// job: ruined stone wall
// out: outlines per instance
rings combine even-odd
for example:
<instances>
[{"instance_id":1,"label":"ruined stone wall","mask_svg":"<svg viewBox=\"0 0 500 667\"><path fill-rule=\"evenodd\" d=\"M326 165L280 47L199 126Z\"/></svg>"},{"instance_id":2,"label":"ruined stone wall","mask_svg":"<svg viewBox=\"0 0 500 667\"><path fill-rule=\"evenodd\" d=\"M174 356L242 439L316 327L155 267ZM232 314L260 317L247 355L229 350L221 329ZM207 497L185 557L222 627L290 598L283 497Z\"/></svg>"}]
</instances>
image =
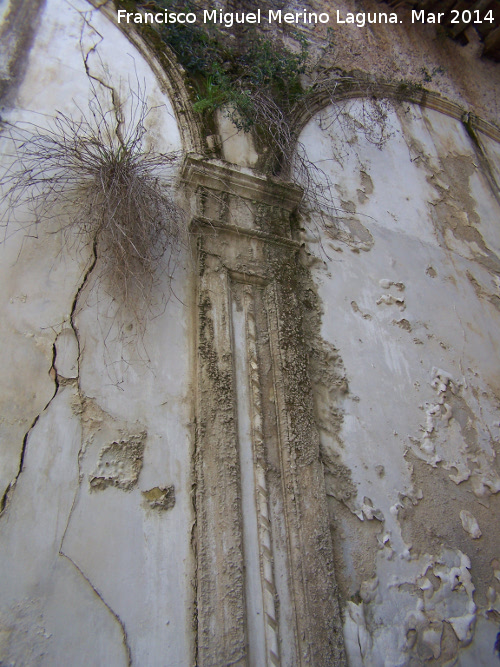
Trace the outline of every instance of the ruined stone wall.
<instances>
[{"instance_id":1,"label":"ruined stone wall","mask_svg":"<svg viewBox=\"0 0 500 667\"><path fill-rule=\"evenodd\" d=\"M219 665L492 665L500 615L499 474L499 196L498 65L480 58L482 45L471 30L469 45L460 45L429 26L328 26L300 29L309 41L309 70L303 84L317 84L292 117L298 137L295 159L278 179L258 170L267 160L262 138L236 129L223 108L209 122L193 113L189 89L171 52L153 52L139 31L117 28L114 4L47 0L23 30L5 31L13 39L2 55L2 165L12 165L11 127L48 128L57 114L91 113L97 100L117 120L118 106L133 124L135 98L143 99L148 109L144 149L179 154L176 189L191 234L174 267L164 259L148 304L123 308L95 245L73 230L61 231L62 211L35 225L26 200L16 207L3 202L4 240L0 247L2 296L0 328L3 369L1 400L0 664ZM339 3L339 11L390 11L384 3ZM297 49L297 37L288 28L277 35Z\"/></svg>"},{"instance_id":2,"label":"ruined stone wall","mask_svg":"<svg viewBox=\"0 0 500 667\"><path fill-rule=\"evenodd\" d=\"M311 59L314 63L313 81L338 79L347 74L367 78L368 82L391 82L406 89L407 95L418 86L440 94L486 120L498 123L499 107L498 92L500 77L498 64L482 56L484 45L473 25L467 27L465 45L451 39L442 25L412 23L410 3L399 3L396 9L388 4L374 0L341 0L334 4L318 0L307 5L315 12L327 11L333 19L328 24L312 26L299 24L286 27L287 38L293 42L293 33L299 30L311 44ZM344 21L348 13L377 15L381 12L397 14L398 24L374 23L361 28L354 24L340 24L336 22L337 10ZM283 3L283 9L301 10L304 3ZM426 10L432 11L431 3L427 3Z\"/></svg>"}]
</instances>

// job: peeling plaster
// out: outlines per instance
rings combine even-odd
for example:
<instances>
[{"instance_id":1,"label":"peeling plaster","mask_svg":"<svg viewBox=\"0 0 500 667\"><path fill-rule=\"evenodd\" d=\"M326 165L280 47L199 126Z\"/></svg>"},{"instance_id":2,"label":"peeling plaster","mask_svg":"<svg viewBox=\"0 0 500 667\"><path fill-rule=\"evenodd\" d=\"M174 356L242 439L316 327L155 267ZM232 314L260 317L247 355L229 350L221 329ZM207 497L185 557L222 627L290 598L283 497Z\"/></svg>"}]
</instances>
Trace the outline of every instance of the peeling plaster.
<instances>
[{"instance_id":1,"label":"peeling plaster","mask_svg":"<svg viewBox=\"0 0 500 667\"><path fill-rule=\"evenodd\" d=\"M408 659L422 661L441 659L444 663L454 657L448 654L450 642L444 635L444 627L447 623L453 631L455 649L470 643L476 617L476 606L473 600L474 587L471 580L469 559L459 551L444 550L437 556L424 555L390 578L389 590L382 592L379 588L379 581L375 578L370 586L362 588L360 593L362 603L349 602L345 628L350 665L377 665L389 660L392 665L406 665ZM399 610L393 617L394 609Z\"/></svg>"},{"instance_id":2,"label":"peeling plaster","mask_svg":"<svg viewBox=\"0 0 500 667\"><path fill-rule=\"evenodd\" d=\"M498 369L496 277L498 236L489 224L497 212L496 199L486 178L482 180L474 150L459 123L425 110L397 111L387 116L391 135L378 153L360 133L350 155L343 155L343 172L326 171L346 203L356 201L356 215L362 215L375 242L364 254L340 254L311 263L323 314L321 332L326 342L315 341L313 347L334 346L350 391L342 394L316 389L316 396L339 585L345 603L345 639L350 665L467 664L468 653L490 661L496 633L494 613L500 590L491 565L500 550L497 532L484 528L497 524L499 476L498 462L500 390L494 368ZM334 122L326 133L318 130L311 122L301 138L312 159L327 162L337 152ZM372 191L359 197L359 173L370 174ZM391 183L393 165L398 169L400 187ZM404 308L404 317L394 315ZM323 242L331 235L326 229Z\"/></svg>"},{"instance_id":3,"label":"peeling plaster","mask_svg":"<svg viewBox=\"0 0 500 667\"><path fill-rule=\"evenodd\" d=\"M108 486L115 486L124 490L129 490L136 485L142 468L146 431L140 433L123 435L119 441L115 441L101 449L97 466L94 472L89 478L91 489L102 490Z\"/></svg>"},{"instance_id":4,"label":"peeling plaster","mask_svg":"<svg viewBox=\"0 0 500 667\"><path fill-rule=\"evenodd\" d=\"M35 663L44 656L56 665L68 660L52 637L63 637L76 656L92 660L71 631L91 636L84 614L69 621L49 617L55 606L62 617L78 604L100 622L99 661L145 664L152 655L192 664L212 634L206 630L224 604L235 631L227 638L232 659L241 660L247 649L239 526L239 461L234 458L235 414L230 305L241 308L228 265L239 280L251 278L247 292L259 307L246 313L251 331L243 342L249 351L253 435L258 444L259 521L276 524L257 536L268 551L280 539L284 516L306 548L275 547L276 561L287 571L288 559L300 552L300 569L291 597L283 580L275 581L283 602L275 615L274 594L267 598L268 625L286 627L291 607L307 630L296 634L297 644L312 636L304 660L318 652L339 664L343 660L333 571L335 565L345 606L345 638L350 665L459 664L475 651L489 656L493 648L491 619L498 621L499 580L498 539L486 529L498 515L500 480L497 470L499 387L490 359L497 358L499 241L489 217L496 199L494 173L466 136L463 125L430 111L399 107L373 134L357 132L366 107L354 102L332 116L344 122L340 133L325 112L318 121L326 140L307 127L305 145L332 167L341 209L326 225L322 242L336 257L297 262L298 247L289 238L282 256L269 237L244 235L255 226L264 235L289 234L289 215L268 204L245 202L226 193L216 203L204 200L203 214L220 209L221 244L206 255L200 252L199 353L201 372L194 472L197 522L191 534L198 558L198 608L193 612L185 592L189 571L186 526L192 525L188 463L182 395L162 388L185 380L189 371L177 359L186 327L154 323L148 341L154 349L146 372L117 348L110 295L89 292L96 251L80 277L69 316L63 315L48 335L25 325L18 313L31 305L32 293L24 288L8 291L18 332L44 359L49 399L40 400L24 424L19 468L3 499L2 528L20 552L41 554L26 570L46 598L42 601L16 587L22 576L7 580L0 659ZM69 37L79 36L85 73L110 93L116 109L122 82L128 82L127 64L116 63L115 83L109 85L106 61L114 62L118 48L102 16L81 2ZM219 605L202 607L211 593L206 555L216 532L206 528L210 511L216 516L232 541L220 572L234 583ZM84 84L72 81L77 58L40 72L32 62L20 104L50 110L50 80L69 68L68 90L85 100ZM251 167L258 158L252 145L221 122L225 157ZM153 128L155 140L180 143L169 106ZM37 47L39 55L68 36L50 23ZM335 563L331 557L319 457L324 468ZM329 611L325 627L303 611L310 603ZM192 634L183 619L192 615L202 626L194 658ZM215 421L216 463L202 448ZM266 584L271 588L273 559L268 553L262 567ZM232 497L213 511L212 496L221 489ZM229 239L233 221L241 222L237 242ZM95 318L97 301L110 309L104 318ZM293 652L294 630L280 650ZM22 567L9 554L5 571ZM163 482L165 472L175 478L176 488ZM286 466L273 449L276 437ZM259 294L274 279L279 287ZM103 382L103 357L110 382ZM60 7L49 1L49 16ZM278 422L278 438L268 423ZM155 90L158 107L166 100ZM400 69L406 58L396 53ZM227 473L220 481L221 460ZM60 11L75 11L69 2Z\"/></svg>"},{"instance_id":5,"label":"peeling plaster","mask_svg":"<svg viewBox=\"0 0 500 667\"><path fill-rule=\"evenodd\" d=\"M159 511L165 511L174 507L175 503L175 487L172 485L165 487L155 487L147 491L143 491L142 494L144 498L144 503L146 507Z\"/></svg>"}]
</instances>

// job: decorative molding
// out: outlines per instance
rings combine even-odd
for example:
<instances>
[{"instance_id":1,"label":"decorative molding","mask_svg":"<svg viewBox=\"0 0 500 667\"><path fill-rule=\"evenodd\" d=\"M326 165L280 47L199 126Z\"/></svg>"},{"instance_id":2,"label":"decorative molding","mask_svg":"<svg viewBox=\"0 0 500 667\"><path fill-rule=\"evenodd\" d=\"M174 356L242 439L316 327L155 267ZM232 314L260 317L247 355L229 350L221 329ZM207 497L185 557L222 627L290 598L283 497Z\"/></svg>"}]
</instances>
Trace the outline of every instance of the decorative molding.
<instances>
[{"instance_id":1,"label":"decorative molding","mask_svg":"<svg viewBox=\"0 0 500 667\"><path fill-rule=\"evenodd\" d=\"M475 130L484 134L494 140L500 142L500 128L492 123L482 119L462 106L445 98L438 93L414 87L410 84L403 90L400 84L378 83L350 78L346 81L329 81L319 86L317 91L309 96L303 105L299 105L294 120L297 125L297 137L314 115L325 108L342 100L370 97L400 100L434 110L461 121L467 117Z\"/></svg>"},{"instance_id":2,"label":"decorative molding","mask_svg":"<svg viewBox=\"0 0 500 667\"><path fill-rule=\"evenodd\" d=\"M302 247L303 243L284 237L257 230L245 228L234 225L220 223L203 217L198 217L193 219L191 226L192 231L197 228L205 233L210 233L212 229L214 232L221 231L239 236L245 236L267 242L268 243L280 245L295 249Z\"/></svg>"},{"instance_id":3,"label":"decorative molding","mask_svg":"<svg viewBox=\"0 0 500 667\"><path fill-rule=\"evenodd\" d=\"M198 625L197 662L200 667L224 665L245 665L247 649L243 540L240 497L240 467L238 455L234 373L233 369L230 290L228 273L216 256L201 253L200 258L200 278L198 294L198 403L195 445L197 578L197 621Z\"/></svg>"},{"instance_id":4,"label":"decorative molding","mask_svg":"<svg viewBox=\"0 0 500 667\"><path fill-rule=\"evenodd\" d=\"M257 333L254 312L254 304L251 298L251 291L246 290L245 296L246 328L246 340L248 379L250 387L251 418L256 500L257 511L262 590L266 645L267 665L280 665L280 658L278 624L275 601L276 591L274 572L274 563L268 487L266 478L267 466L267 455L264 441L263 416L257 347Z\"/></svg>"},{"instance_id":5,"label":"decorative molding","mask_svg":"<svg viewBox=\"0 0 500 667\"><path fill-rule=\"evenodd\" d=\"M188 155L185 160L182 176L183 181L191 188L201 187L224 192L246 199L261 202L271 206L277 206L288 212L293 212L302 201L303 190L297 186L250 171L249 169L230 164L218 159L207 160L198 155Z\"/></svg>"},{"instance_id":6,"label":"decorative molding","mask_svg":"<svg viewBox=\"0 0 500 667\"><path fill-rule=\"evenodd\" d=\"M197 237L199 282L198 295L198 405L196 445L196 505L198 665L253 664L259 654L268 666L345 665L340 615L333 569L333 556L322 467L319 458L319 437L313 415L312 391L309 378L307 351L303 341L298 259L300 245L292 239L288 219L293 209L288 202L297 201L298 189L291 185L289 197L284 183L276 184L218 163L212 173L212 161L190 160L184 174L195 193L200 185L215 202L245 195L266 205L265 218L249 220L244 228L231 211L221 223L220 218L196 215L192 228ZM259 559L244 551L253 533L250 524L254 525ZM281 234L274 234L273 214L279 221ZM214 207L214 216L223 215L225 209ZM253 471L249 480L249 446ZM249 482L253 487L253 501L249 501ZM203 206L203 200L195 197L194 205ZM255 645L262 638L266 647ZM260 617L254 610L261 604ZM260 581L260 593L254 583Z\"/></svg>"}]
</instances>

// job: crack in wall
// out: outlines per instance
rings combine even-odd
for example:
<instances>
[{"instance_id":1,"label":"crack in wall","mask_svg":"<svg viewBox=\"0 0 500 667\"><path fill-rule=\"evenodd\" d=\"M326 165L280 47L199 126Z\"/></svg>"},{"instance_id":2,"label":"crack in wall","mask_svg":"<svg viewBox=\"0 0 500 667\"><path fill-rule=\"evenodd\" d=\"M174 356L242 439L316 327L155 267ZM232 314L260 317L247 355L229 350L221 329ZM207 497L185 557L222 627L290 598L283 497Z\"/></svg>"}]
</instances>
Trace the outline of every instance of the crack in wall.
<instances>
[{"instance_id":1,"label":"crack in wall","mask_svg":"<svg viewBox=\"0 0 500 667\"><path fill-rule=\"evenodd\" d=\"M2 499L0 516L7 510L13 499L18 480L24 469L25 458L31 435L42 414L48 411L52 403L57 397L60 387L70 384L75 387L80 400L84 400L79 385L79 370L81 362L82 354L79 332L75 320L80 298L88 284L97 261L96 242L94 241L92 248L92 253L89 264L83 276L73 299L69 318L70 326L74 334L77 346L77 367L76 378L68 378L58 372L57 355L58 333L52 345L52 362L48 372L54 383L54 393L43 409L35 418L24 436L17 475L9 485ZM132 664L131 652L125 627L119 616L110 606L77 564L64 552L63 547L64 540L70 525L74 509L76 505L83 478L81 467L81 460L83 453L84 443L83 436L78 454L78 484L66 524L58 553L62 557L66 558L76 569L120 626L127 658L127 666Z\"/></svg>"},{"instance_id":2,"label":"crack in wall","mask_svg":"<svg viewBox=\"0 0 500 667\"><path fill-rule=\"evenodd\" d=\"M92 255L73 299L69 318L70 330L74 333L77 349L77 369L75 378L69 378L59 372L58 365L58 341L60 334L57 335L52 345L52 362L48 372L54 383L54 391L52 396L37 416L24 436L18 471L15 478L10 484L2 500L2 514L8 509L13 499L16 486L20 476L24 470L25 458L31 435L42 414L48 411L58 395L60 387L71 385L76 389L79 399L83 400L79 382L79 372L82 356L82 351L79 332L75 319L81 296L88 285L97 260L96 243L92 244ZM84 438L82 438L78 454L78 484L68 516L58 552L58 555L69 561L75 568L119 625L126 654L128 667L132 666L132 655L125 626L118 614L113 610L75 561L63 551L63 545L77 502L83 479L83 474L81 468L81 462L84 446Z\"/></svg>"},{"instance_id":3,"label":"crack in wall","mask_svg":"<svg viewBox=\"0 0 500 667\"><path fill-rule=\"evenodd\" d=\"M47 452L47 456L43 456L43 462L47 462L47 475L50 484L54 483L54 488L65 492L64 503L53 502L50 511L51 519L57 522L57 541L53 548L48 536L43 538L43 544L51 558L52 566L58 580L60 571L68 578L75 590L75 608L83 601L87 604L91 617L83 627L90 628L95 624L93 616L100 617L105 621L106 632L112 639L105 637L122 664L122 651L118 627L113 627L116 620L121 629L128 665L132 665L132 649L140 651L140 643L145 639L136 636L134 623L136 616L132 615L128 607L122 607L119 602L114 602L116 572L111 574L111 582L101 582L97 573L86 557L89 552L89 545L74 549L73 537L78 529L82 529L80 509L86 514L87 508L82 501L87 498L84 472L88 472L85 466L89 463L86 453L87 442L84 437L80 440L77 425L79 420L68 413L68 400L85 400L83 393L86 387L85 380L93 371L93 367L91 355L92 351L89 339L93 339L90 318L85 312L85 317L79 315L83 311L91 310L95 303L86 303L94 300L91 290L96 283L96 262L101 263L105 258L100 247L98 252L95 238L92 244L92 258L88 265L88 249L84 247L85 253L83 259L74 265L70 264L70 269L74 271L71 282L64 290L64 296L60 298L48 289L44 297L58 308L61 301L66 304L64 313L71 311L69 316L65 315L62 324L54 325L55 341L50 331L42 340L45 347L40 374L45 381L46 367L51 366L48 370L51 379L46 382L45 392L29 416L21 427L15 441L16 447L12 469L6 480L9 485L0 503L0 515L9 505L12 497L15 502L4 521L6 526L8 519L19 530L23 530L23 520L18 520L18 508L25 509L28 502L40 503L37 491L31 488L27 480L32 480L37 471L33 464L33 455L39 444L43 445L39 452ZM99 57L106 52L100 47L96 34L91 34L90 39L96 42L92 48L82 53L86 74L90 79L86 80L79 62L80 82L83 78L84 87L91 83L95 84L101 98L109 99L108 91L111 95L113 106L110 110L110 124L123 144L121 133L125 133L118 95L121 91L119 85L115 88L108 86L108 73L106 68L100 78ZM166 510L173 506L175 499L173 487L156 487L144 493L149 495L146 499L148 507L158 510ZM181 633L172 640L169 636L173 635L172 627L164 633L162 629L158 634L163 638L159 642L155 636L154 642L159 646L171 642L177 645L178 651L187 647L190 638L188 633L182 638L183 623L181 610L180 618L175 619L176 627L181 627ZM71 628L78 636L78 629L73 627L71 617L67 619L61 618L51 618L51 622L58 630L52 646L58 651L60 645L64 646L66 639L66 629ZM146 523L148 533L146 539L151 536L153 544L155 539L161 537L168 519L160 525L157 516L137 510L142 521L145 515L150 523ZM157 551L148 542L147 556L150 567L143 574L145 583L149 586L159 574L157 567ZM76 374L66 372L60 347L65 347L68 340L72 346L73 355L76 359ZM49 588L44 604L50 607L50 613L57 606L56 612L73 602L70 598L63 601ZM139 602L140 613L147 614L153 619L156 612L150 610L150 598L155 596L160 600L160 592L141 594ZM54 468L51 464L58 451L59 446L66 456L64 462L67 468ZM40 475L35 479L50 497L57 497L50 489L44 477ZM66 34L59 33L67 47L71 38L78 43L78 34L68 30ZM176 591L182 589L181 582L166 583L164 579L161 583L163 588ZM90 24L93 20L90 15L83 16L84 20L82 29L87 35ZM164 607L170 615L170 605L161 600L163 613L159 614L158 625L162 624L161 619L165 614ZM104 630L95 627L98 639L104 643ZM40 277L45 279L45 265L42 254ZM17 496L14 492L18 478L26 467L22 481L17 487ZM23 574L16 588L26 587L26 580ZM60 559L65 559L71 563L75 569L67 568ZM148 417L157 408L148 403ZM47 579L41 572L40 586L42 589ZM175 461L182 470L183 460L180 456ZM72 25L80 29L78 15ZM108 42L108 29L101 31L106 38L106 46ZM156 434L159 441L166 434L162 429L160 434ZM106 612L97 601L93 599L94 594L108 611ZM52 442L52 433L55 432L58 439L56 443ZM127 630L134 634L132 643L129 640ZM61 65L70 69L72 64L65 61ZM26 539L32 544L34 538L29 534ZM85 631L80 641L84 643L87 639ZM86 373L80 378L81 365ZM69 245L63 243L63 255ZM9 553L13 552L12 545L9 539ZM181 428L181 423L177 420L174 426ZM49 267L48 276L52 279L51 271L53 267ZM132 500L141 495L134 492ZM49 68L47 76L52 76L53 72ZM164 331L161 327L153 330L153 334L159 330ZM175 522L179 522L177 508ZM75 469L75 464L78 457L78 470ZM75 59L79 61L79 55L77 50ZM177 539L174 535L174 543L177 548ZM78 646L69 649L74 653ZM98 16L95 22L99 28L102 24L97 22ZM176 565L180 571L187 569ZM53 41L55 33L51 33L50 37ZM165 544L158 548L163 552ZM18 454L22 440L21 455ZM116 611L112 609L108 601L115 607ZM49 31L54 27L49 22ZM98 32L98 36L101 41L103 36ZM65 475L69 469L71 477ZM114 617L108 619L107 612ZM61 539L59 530L64 531ZM47 37L47 30L41 36ZM173 420L180 418L174 414ZM166 457L164 450L160 456ZM76 353L73 339L76 340ZM179 603L183 607L184 599ZM148 654L152 651L148 645ZM77 293L72 293L77 286ZM94 591L87 590L87 585ZM67 443L70 433L71 441ZM38 413L33 420L34 412ZM30 646L25 642L28 651ZM52 361L50 359L52 345ZM167 356L167 364L171 357ZM64 511L61 518L60 510ZM75 86L78 84L75 76ZM170 546L172 553L175 549ZM42 414L50 410L49 414ZM56 460L63 461L63 457ZM114 488L108 496L113 494ZM44 516L48 516L45 509ZM185 515L180 514L182 520ZM180 598L184 598L183 591ZM63 330L59 332L60 325ZM70 79L69 84L74 84ZM102 295L96 295L100 299ZM156 413L152 419L156 419ZM97 52L97 57L93 56Z\"/></svg>"},{"instance_id":4,"label":"crack in wall","mask_svg":"<svg viewBox=\"0 0 500 667\"><path fill-rule=\"evenodd\" d=\"M120 627L122 635L123 644L126 652L127 660L127 667L132 667L132 654L125 626L119 615L112 609L89 579L75 562L66 554L60 548L59 555L70 562L89 586L100 601L114 618Z\"/></svg>"},{"instance_id":5,"label":"crack in wall","mask_svg":"<svg viewBox=\"0 0 500 667\"><path fill-rule=\"evenodd\" d=\"M48 372L49 376L53 378L54 382L54 392L52 396L38 415L34 419L31 425L24 436L20 455L18 472L15 477L8 486L0 502L0 518L8 507L11 501L16 488L18 479L23 471L25 456L28 444L28 440L34 428L38 422L42 414L47 411L50 405L57 395L59 388L59 381L55 367L56 351L56 342L54 341L52 348L52 359L51 366Z\"/></svg>"},{"instance_id":6,"label":"crack in wall","mask_svg":"<svg viewBox=\"0 0 500 667\"><path fill-rule=\"evenodd\" d=\"M82 459L85 449L85 439L83 433L78 454L78 484L62 537L58 553L72 564L119 625L127 658L127 666L132 667L132 653L125 625L118 614L114 611L91 581L73 559L63 551L63 547L79 497L84 475L82 471ZM76 339L77 347L77 376L74 382L80 404L84 403L85 397L82 393L80 385L80 370L83 352L81 344L79 331L75 320L81 295L88 285L97 262L97 239L93 239L92 248L92 253L90 262L73 300L70 315L70 323ZM56 380L60 376L56 375ZM56 361L56 355L53 360Z\"/></svg>"},{"instance_id":7,"label":"crack in wall","mask_svg":"<svg viewBox=\"0 0 500 667\"><path fill-rule=\"evenodd\" d=\"M83 20L79 42L84 66L87 77L97 83L110 92L112 106L115 114L116 122L115 133L121 145L124 146L124 140L121 128L124 122L124 118L121 112L121 105L118 94L113 86L106 82L96 75L91 73L91 68L89 63L89 59L94 52L97 55L97 49L104 39L103 35L90 23L93 12L78 12ZM90 47L86 53L83 44L85 26L98 36L98 41ZM95 9L99 9L102 5L97 5ZM90 19L87 18L87 14L90 14Z\"/></svg>"}]
</instances>

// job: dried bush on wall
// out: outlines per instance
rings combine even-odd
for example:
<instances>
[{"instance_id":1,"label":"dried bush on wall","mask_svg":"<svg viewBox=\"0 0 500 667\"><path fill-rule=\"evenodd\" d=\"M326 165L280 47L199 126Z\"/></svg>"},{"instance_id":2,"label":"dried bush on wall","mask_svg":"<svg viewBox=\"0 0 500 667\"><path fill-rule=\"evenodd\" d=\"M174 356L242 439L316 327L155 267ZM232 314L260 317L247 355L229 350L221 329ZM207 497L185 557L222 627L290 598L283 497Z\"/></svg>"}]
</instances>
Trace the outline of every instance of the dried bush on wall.
<instances>
[{"instance_id":1,"label":"dried bush on wall","mask_svg":"<svg viewBox=\"0 0 500 667\"><path fill-rule=\"evenodd\" d=\"M173 171L180 157L178 153L159 154L144 148L146 130L145 123L150 111L146 105L144 91L131 91L132 101L129 120L125 121L122 105L106 109L101 102L96 90L92 88L88 112L79 111L78 119L58 111L45 127L33 123L8 126L7 130L13 147L12 164L0 181L7 200L6 225L21 212L24 217L28 208L31 217L21 224L29 235L37 234L45 222L57 220L57 229L64 232L67 244L80 234L93 248L99 285L105 288L114 301L141 320L148 310L153 310L153 290L162 280L162 294L167 296L171 287L171 275L182 246L186 244L187 227L183 211L174 202L171 191Z\"/></svg>"},{"instance_id":2,"label":"dried bush on wall","mask_svg":"<svg viewBox=\"0 0 500 667\"><path fill-rule=\"evenodd\" d=\"M350 246L349 234L344 233L345 221L360 216L347 208L329 174L331 170L327 168L327 162L336 163L336 168L343 170L348 155L357 153L357 144L360 139L381 151L393 133L388 116L396 103L392 100L375 98L371 84L345 76L338 81L329 82L324 86L319 82L311 90L311 97L319 92L326 98L330 97L331 103L320 110L309 113L311 117L315 117L322 132L330 136L327 153L322 161L313 162L309 159L304 144L294 138L291 162L291 179L305 190L300 212L314 234L315 228L319 239L321 229L328 229L328 235L335 235ZM351 98L336 98L337 88L341 91L350 90L358 95ZM302 104L308 108L308 100L306 96Z\"/></svg>"}]
</instances>

